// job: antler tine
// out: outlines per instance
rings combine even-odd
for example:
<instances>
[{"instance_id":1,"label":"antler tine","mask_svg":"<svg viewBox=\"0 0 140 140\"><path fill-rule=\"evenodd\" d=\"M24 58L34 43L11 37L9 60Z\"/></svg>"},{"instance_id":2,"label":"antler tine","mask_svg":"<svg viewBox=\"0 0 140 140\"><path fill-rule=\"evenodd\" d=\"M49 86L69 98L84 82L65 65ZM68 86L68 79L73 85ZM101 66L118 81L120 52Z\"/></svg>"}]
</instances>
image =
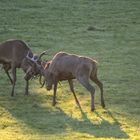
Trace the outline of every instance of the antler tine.
<instances>
[{"instance_id":1,"label":"antler tine","mask_svg":"<svg viewBox=\"0 0 140 140\"><path fill-rule=\"evenodd\" d=\"M48 54L48 50L44 51L39 55L38 61L39 60L40 60L43 55L47 55Z\"/></svg>"}]
</instances>

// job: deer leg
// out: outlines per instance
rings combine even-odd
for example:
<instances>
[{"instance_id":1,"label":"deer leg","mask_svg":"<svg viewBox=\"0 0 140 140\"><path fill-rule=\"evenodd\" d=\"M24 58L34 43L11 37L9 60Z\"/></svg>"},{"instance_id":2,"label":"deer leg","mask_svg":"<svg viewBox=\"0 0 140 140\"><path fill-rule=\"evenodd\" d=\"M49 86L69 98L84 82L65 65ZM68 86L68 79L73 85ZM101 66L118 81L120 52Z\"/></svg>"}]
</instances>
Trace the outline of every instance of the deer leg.
<instances>
[{"instance_id":1,"label":"deer leg","mask_svg":"<svg viewBox=\"0 0 140 140\"><path fill-rule=\"evenodd\" d=\"M16 82L16 68L14 66L12 69L13 82L12 90L11 95L12 96L14 96L14 90Z\"/></svg>"},{"instance_id":2,"label":"deer leg","mask_svg":"<svg viewBox=\"0 0 140 140\"><path fill-rule=\"evenodd\" d=\"M91 80L97 84L100 89L101 95L101 105L104 109L105 107L105 105L103 93L103 85L101 81L99 79L98 81L97 74L95 74L92 78L91 76Z\"/></svg>"},{"instance_id":3,"label":"deer leg","mask_svg":"<svg viewBox=\"0 0 140 140\"><path fill-rule=\"evenodd\" d=\"M80 104L76 96L73 85L73 81L72 80L68 80L71 92L73 93L75 100L77 105L81 108Z\"/></svg>"},{"instance_id":4,"label":"deer leg","mask_svg":"<svg viewBox=\"0 0 140 140\"><path fill-rule=\"evenodd\" d=\"M25 95L29 95L28 88L29 90L29 80L26 80L25 93Z\"/></svg>"},{"instance_id":5,"label":"deer leg","mask_svg":"<svg viewBox=\"0 0 140 140\"><path fill-rule=\"evenodd\" d=\"M105 105L103 93L103 84L97 79L93 81L99 86L101 93L101 105L104 109L105 107Z\"/></svg>"},{"instance_id":6,"label":"deer leg","mask_svg":"<svg viewBox=\"0 0 140 140\"><path fill-rule=\"evenodd\" d=\"M57 86L57 82L54 82L54 93L52 105L55 106L56 102L56 96Z\"/></svg>"},{"instance_id":7,"label":"deer leg","mask_svg":"<svg viewBox=\"0 0 140 140\"><path fill-rule=\"evenodd\" d=\"M91 111L94 111L95 109L94 102L95 88L89 83L88 76L79 76L81 77L77 77L77 80L90 92L91 96Z\"/></svg>"},{"instance_id":8,"label":"deer leg","mask_svg":"<svg viewBox=\"0 0 140 140\"><path fill-rule=\"evenodd\" d=\"M12 85L13 83L13 81L8 71L4 69L6 74L7 74L8 77Z\"/></svg>"}]
</instances>

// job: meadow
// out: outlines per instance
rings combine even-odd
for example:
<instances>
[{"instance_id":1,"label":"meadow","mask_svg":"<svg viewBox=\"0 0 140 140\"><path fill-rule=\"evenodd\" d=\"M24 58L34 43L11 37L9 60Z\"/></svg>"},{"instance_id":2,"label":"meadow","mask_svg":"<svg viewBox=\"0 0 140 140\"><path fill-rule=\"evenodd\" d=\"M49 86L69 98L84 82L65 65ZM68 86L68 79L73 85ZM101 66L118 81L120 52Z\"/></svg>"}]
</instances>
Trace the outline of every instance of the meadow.
<instances>
[{"instance_id":1,"label":"meadow","mask_svg":"<svg viewBox=\"0 0 140 140\"><path fill-rule=\"evenodd\" d=\"M76 140L89 140L96 139L103 140L109 139L113 140L118 139L129 139L140 140L140 52L140 0L64 0L26 0L22 1L16 0L0 0L0 43L8 39L20 39L25 41L29 45L33 52L38 54L45 50L49 50L48 56L44 56L44 60L50 60L57 52L62 51L68 52L95 58L98 62L98 76L104 85L104 93L106 108L102 109L100 102L100 92L98 87L93 83L96 89L96 95L95 102L96 112L90 112L90 93L85 89L75 80L74 83L76 94L82 106L82 111L78 108L70 91L67 81L62 82L58 87L57 98L58 103L54 108L52 105L52 100L53 92L40 87L38 79L34 79L30 81L30 96L24 96L25 81L23 80L24 74L20 68L17 72L17 82L15 91L16 93L14 97L10 97L11 86L10 82L3 69L0 70L0 140Z\"/></svg>"}]
</instances>

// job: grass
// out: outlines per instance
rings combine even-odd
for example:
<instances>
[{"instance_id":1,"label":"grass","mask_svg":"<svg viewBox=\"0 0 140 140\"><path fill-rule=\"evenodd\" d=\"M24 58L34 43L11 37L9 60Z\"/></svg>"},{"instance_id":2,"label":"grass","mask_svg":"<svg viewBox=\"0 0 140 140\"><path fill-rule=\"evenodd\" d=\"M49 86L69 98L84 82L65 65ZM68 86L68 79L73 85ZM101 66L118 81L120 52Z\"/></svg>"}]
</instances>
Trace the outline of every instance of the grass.
<instances>
[{"instance_id":1,"label":"grass","mask_svg":"<svg viewBox=\"0 0 140 140\"><path fill-rule=\"evenodd\" d=\"M140 66L139 62L140 50L139 43L140 45L140 2L137 0L110 0L106 1L98 0L80 0L76 1L72 0L61 0L57 1L47 0L39 0L37 1L31 0L20 1L0 0L0 42L4 41L10 38L16 38L25 40L27 42L34 52L39 53L49 48L49 55L44 59L51 59L54 54L59 51L65 51L71 53L88 56L96 59L99 63L99 77L104 84L104 93L107 109L102 109L100 105L100 95L99 90L96 86L96 98L95 102L96 110L94 113L90 112L90 95L79 83L75 81L75 86L77 95L82 107L82 113L75 103L72 95L69 89L67 82L63 82L61 87L59 85L57 97L58 103L56 107L52 107L52 93L40 88L38 80L34 80L30 82L30 96L28 97L24 96L24 90L25 84L23 78L24 75L21 70L18 70L18 76L16 88L16 93L15 97L10 97L11 88L10 83L3 70L0 73L0 139L5 140L16 140L20 139L25 140L51 140L56 139L73 140L78 139L82 140L87 139L140 139L140 85L139 87L140 79Z\"/></svg>"}]
</instances>

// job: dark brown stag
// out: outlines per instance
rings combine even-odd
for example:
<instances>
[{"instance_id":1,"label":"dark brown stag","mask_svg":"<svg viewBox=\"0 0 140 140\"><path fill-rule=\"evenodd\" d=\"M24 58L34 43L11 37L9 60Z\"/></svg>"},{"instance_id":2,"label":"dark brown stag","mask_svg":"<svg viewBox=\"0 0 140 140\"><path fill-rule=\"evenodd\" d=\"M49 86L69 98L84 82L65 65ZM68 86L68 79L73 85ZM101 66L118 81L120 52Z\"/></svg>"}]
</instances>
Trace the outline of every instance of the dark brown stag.
<instances>
[{"instance_id":1,"label":"dark brown stag","mask_svg":"<svg viewBox=\"0 0 140 140\"><path fill-rule=\"evenodd\" d=\"M51 61L46 64L45 69L43 67L39 66L37 67L40 69L40 73L45 77L45 79L47 90L51 90L52 89L52 85L54 85L54 89L53 104L54 106L56 103L56 95L57 85L59 81L68 80L70 87L71 90L75 98L77 104L79 104L79 103L75 94L73 86L73 82L72 79L76 79L90 92L91 96L91 111L94 111L95 108L94 103L95 88L90 84L89 79L90 79L98 85L101 91L101 103L102 107L105 107L104 99L103 94L103 84L98 80L97 75L97 62L94 60L88 57L81 56L72 54L69 54L64 52L60 52L56 54ZM29 57L27 58L31 60Z\"/></svg>"},{"instance_id":2,"label":"dark brown stag","mask_svg":"<svg viewBox=\"0 0 140 140\"><path fill-rule=\"evenodd\" d=\"M35 57L34 56L30 49L24 41L20 40L9 40L0 44L0 64L2 64L4 69L10 80L12 84L12 87L11 96L14 96L14 90L16 82L16 69L18 68L22 68L24 72L32 73L32 75L36 75L39 73L33 73L31 67L28 63L28 59L26 58L27 54L31 57ZM27 79L27 77L25 77L26 83L25 91L25 95L28 95L29 79L30 81L31 75L29 75ZM10 71L11 69L12 79L9 73L9 69ZM40 59L42 54L41 54L38 60Z\"/></svg>"}]
</instances>

